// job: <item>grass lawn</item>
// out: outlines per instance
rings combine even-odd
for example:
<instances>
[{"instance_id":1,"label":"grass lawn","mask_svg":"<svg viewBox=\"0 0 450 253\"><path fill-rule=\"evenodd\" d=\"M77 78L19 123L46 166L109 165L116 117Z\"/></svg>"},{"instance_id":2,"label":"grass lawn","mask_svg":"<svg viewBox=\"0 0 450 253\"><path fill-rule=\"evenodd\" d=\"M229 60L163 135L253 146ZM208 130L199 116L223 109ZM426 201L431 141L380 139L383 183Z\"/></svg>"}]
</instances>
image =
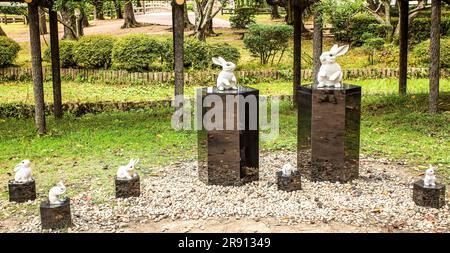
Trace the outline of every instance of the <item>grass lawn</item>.
<instances>
[{"instance_id":1,"label":"grass lawn","mask_svg":"<svg viewBox=\"0 0 450 253\"><path fill-rule=\"evenodd\" d=\"M102 202L106 195L113 192L112 180L118 166L128 162L129 158L141 157L140 173L152 175L152 167L182 160L196 158L196 136L194 131L175 132L171 127L171 107L144 111L104 113L95 115L88 115L78 118L68 115L57 123L52 117L48 117L49 135L42 137L37 137L32 119L0 119L0 180L3 186L1 193L3 199L7 198L6 182L11 177L13 165L26 158L34 160L38 192L45 193L57 180L65 180L72 193L90 191L94 202ZM406 162L413 167L424 169L429 163L439 165L439 173L450 177L450 159L448 151L450 147L450 89L448 80L442 83L440 105L445 111L437 115L431 116L426 113L427 103L426 80L411 80L409 89L416 93L403 97L382 94L390 87L390 91L395 91L395 87L391 87L390 80L367 80L356 83L363 84L363 109L361 131L361 150L363 154ZM261 142L261 149L266 150L285 149L296 150L296 112L289 101L282 101L280 108L280 136L275 140ZM259 87L262 94L276 94L290 91L290 83L262 83ZM110 92L115 99L128 99L135 100L149 98L139 93L129 95L127 87L121 92ZM78 87L77 99L88 100L91 92ZM171 94L171 89L157 92ZM5 103L5 97L1 97L0 102ZM95 101L101 96L92 96ZM106 90L113 87L101 87ZM0 94L5 94L3 89Z\"/></svg>"}]
</instances>

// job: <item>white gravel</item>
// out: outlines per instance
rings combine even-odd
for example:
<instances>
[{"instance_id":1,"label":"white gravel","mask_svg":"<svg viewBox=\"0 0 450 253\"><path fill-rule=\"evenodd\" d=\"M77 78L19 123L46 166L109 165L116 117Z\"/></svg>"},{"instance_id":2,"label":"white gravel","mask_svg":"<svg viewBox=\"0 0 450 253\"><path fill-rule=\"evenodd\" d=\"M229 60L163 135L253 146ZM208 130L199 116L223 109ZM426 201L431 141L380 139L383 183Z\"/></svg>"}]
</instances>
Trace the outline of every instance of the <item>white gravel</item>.
<instances>
[{"instance_id":1,"label":"white gravel","mask_svg":"<svg viewBox=\"0 0 450 253\"><path fill-rule=\"evenodd\" d=\"M197 165L195 161L175 164L165 167L155 168L157 176L151 176L141 179L141 197L122 200L116 200L112 194L103 205L90 202L88 195L96 194L91 192L71 197L72 218L75 225L68 231L94 231L117 232L138 222L142 223L157 222L163 219L176 219L190 220L225 217L251 218L256 219L268 217L274 217L290 224L303 223L314 224L334 222L363 227L381 227L396 231L450 232L450 218L448 205L440 209L417 207L412 200L412 183L419 178L411 176L396 165L382 160L363 158L360 163L360 179L346 184L323 182L310 182L303 177L301 191L288 193L277 190L275 174L287 161L295 164L296 154L284 151L261 155L260 181L237 187L206 186L197 179ZM7 231L34 232L41 231L39 217L35 215L30 217L20 217L18 224ZM1 199L0 208L13 204ZM38 209L38 202L34 201L21 205L35 205ZM15 217L23 215L19 211Z\"/></svg>"}]
</instances>

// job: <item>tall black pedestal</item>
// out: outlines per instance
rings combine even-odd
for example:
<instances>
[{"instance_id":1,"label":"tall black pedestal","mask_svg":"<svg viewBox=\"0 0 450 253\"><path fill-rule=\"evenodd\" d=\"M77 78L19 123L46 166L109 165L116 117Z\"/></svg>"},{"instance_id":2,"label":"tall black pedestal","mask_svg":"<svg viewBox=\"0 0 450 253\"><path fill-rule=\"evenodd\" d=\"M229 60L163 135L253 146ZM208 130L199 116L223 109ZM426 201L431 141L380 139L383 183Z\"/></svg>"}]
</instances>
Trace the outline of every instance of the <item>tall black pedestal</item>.
<instances>
[{"instance_id":1,"label":"tall black pedestal","mask_svg":"<svg viewBox=\"0 0 450 253\"><path fill-rule=\"evenodd\" d=\"M298 168L302 175L314 181L346 182L358 177L359 173L360 124L361 100L361 87L353 85L344 85L344 88L314 88L311 86L303 86L298 88L298 162L297 160Z\"/></svg>"},{"instance_id":2,"label":"tall black pedestal","mask_svg":"<svg viewBox=\"0 0 450 253\"><path fill-rule=\"evenodd\" d=\"M239 87L239 90L230 90L220 91L216 88L204 88L197 91L197 101L202 101L202 105L197 103L199 114L203 117L197 119L198 125L203 127L198 132L198 170L199 180L207 184L224 185L241 185L245 183L259 179L259 130L258 121L259 91L255 89L246 87ZM212 122L208 122L211 117Z\"/></svg>"}]
</instances>

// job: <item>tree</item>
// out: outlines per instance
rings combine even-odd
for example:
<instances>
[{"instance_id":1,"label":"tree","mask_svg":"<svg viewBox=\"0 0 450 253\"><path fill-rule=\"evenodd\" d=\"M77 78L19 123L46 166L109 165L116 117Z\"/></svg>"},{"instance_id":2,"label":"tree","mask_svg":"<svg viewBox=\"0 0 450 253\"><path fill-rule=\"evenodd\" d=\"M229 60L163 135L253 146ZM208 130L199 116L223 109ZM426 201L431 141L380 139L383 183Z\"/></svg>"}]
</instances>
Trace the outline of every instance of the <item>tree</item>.
<instances>
[{"instance_id":1,"label":"tree","mask_svg":"<svg viewBox=\"0 0 450 253\"><path fill-rule=\"evenodd\" d=\"M140 24L136 21L134 13L132 1L131 0L127 0L125 1L124 12L124 23L121 28L123 29L126 28L132 28L140 26Z\"/></svg>"},{"instance_id":2,"label":"tree","mask_svg":"<svg viewBox=\"0 0 450 253\"><path fill-rule=\"evenodd\" d=\"M116 14L116 19L123 19L123 17L122 13L120 0L114 0L114 6Z\"/></svg>"},{"instance_id":3,"label":"tree","mask_svg":"<svg viewBox=\"0 0 450 253\"><path fill-rule=\"evenodd\" d=\"M281 18L280 14L279 13L278 6L279 6L281 1L285 1L283 0L266 0L266 3L270 5L271 7L271 19L277 19Z\"/></svg>"},{"instance_id":4,"label":"tree","mask_svg":"<svg viewBox=\"0 0 450 253\"><path fill-rule=\"evenodd\" d=\"M103 4L103 0L93 0L92 3L94 7L94 19L99 20L104 20Z\"/></svg>"},{"instance_id":5,"label":"tree","mask_svg":"<svg viewBox=\"0 0 450 253\"><path fill-rule=\"evenodd\" d=\"M387 28L387 33L386 42L392 42L393 37L398 37L400 32L400 22L397 22L395 29L392 21L390 0L366 0L364 7L371 15L375 17L378 22L383 25ZM431 5L427 4L427 0L419 0L415 8L410 10L408 16L408 23L410 24L413 19L418 15L420 11L425 10L431 8ZM397 9L400 5L397 2Z\"/></svg>"},{"instance_id":6,"label":"tree","mask_svg":"<svg viewBox=\"0 0 450 253\"><path fill-rule=\"evenodd\" d=\"M87 0L55 0L53 7L53 11L54 10L59 12L59 17L58 21L64 26L64 30L63 39L68 39L75 40L84 34L83 29L84 28L83 21L85 15L84 13L85 5Z\"/></svg>"},{"instance_id":7,"label":"tree","mask_svg":"<svg viewBox=\"0 0 450 253\"><path fill-rule=\"evenodd\" d=\"M44 7L39 7L39 27L40 33L41 35L48 34L46 20L46 13L43 8Z\"/></svg>"},{"instance_id":8,"label":"tree","mask_svg":"<svg viewBox=\"0 0 450 253\"><path fill-rule=\"evenodd\" d=\"M220 12L227 1L222 1L220 6L214 10L214 6L215 0L194 0L193 7L195 14L195 18L194 31L193 35L200 41L206 41L206 36L208 32L211 32L212 22L213 18Z\"/></svg>"}]
</instances>

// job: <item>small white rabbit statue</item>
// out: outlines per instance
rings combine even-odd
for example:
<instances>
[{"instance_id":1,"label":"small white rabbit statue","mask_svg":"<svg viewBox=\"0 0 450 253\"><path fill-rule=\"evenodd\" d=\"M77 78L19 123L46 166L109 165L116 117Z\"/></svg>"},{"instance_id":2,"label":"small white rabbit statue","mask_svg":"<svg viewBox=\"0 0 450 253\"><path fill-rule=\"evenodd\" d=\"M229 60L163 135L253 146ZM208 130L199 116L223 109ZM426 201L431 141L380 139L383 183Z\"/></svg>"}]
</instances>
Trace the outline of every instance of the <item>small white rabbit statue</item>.
<instances>
[{"instance_id":1,"label":"small white rabbit statue","mask_svg":"<svg viewBox=\"0 0 450 253\"><path fill-rule=\"evenodd\" d=\"M29 182L33 180L32 176L31 161L29 160L24 160L17 164L14 169L15 175L15 179L14 177L15 182L20 183L25 183Z\"/></svg>"},{"instance_id":2,"label":"small white rabbit statue","mask_svg":"<svg viewBox=\"0 0 450 253\"><path fill-rule=\"evenodd\" d=\"M222 91L222 90L229 89L238 89L237 86L237 80L233 72L236 68L235 64L231 62L228 62L221 57L213 57L212 59L213 63L217 65L222 66L222 71L219 73L216 84L218 89Z\"/></svg>"},{"instance_id":3,"label":"small white rabbit statue","mask_svg":"<svg viewBox=\"0 0 450 253\"><path fill-rule=\"evenodd\" d=\"M424 180L424 186L430 186L434 187L436 184L436 177L434 173L434 169L432 165L429 165L429 168L426 170Z\"/></svg>"},{"instance_id":4,"label":"small white rabbit statue","mask_svg":"<svg viewBox=\"0 0 450 253\"><path fill-rule=\"evenodd\" d=\"M336 44L329 50L331 51L323 52L320 57L321 65L317 78L318 82L318 88L327 87L333 87L338 88L343 87L341 83L343 75L340 65L336 61L336 57L346 54L350 46L346 45L340 47Z\"/></svg>"},{"instance_id":5,"label":"small white rabbit statue","mask_svg":"<svg viewBox=\"0 0 450 253\"><path fill-rule=\"evenodd\" d=\"M296 171L296 168L289 163L288 163L284 165L283 164L282 171L282 175L286 177L292 176L290 175Z\"/></svg>"},{"instance_id":6,"label":"small white rabbit statue","mask_svg":"<svg viewBox=\"0 0 450 253\"><path fill-rule=\"evenodd\" d=\"M66 188L63 183L64 182L59 182L58 184L50 189L49 194L48 196L50 205L60 205L65 201L63 200L58 197L66 192Z\"/></svg>"},{"instance_id":7,"label":"small white rabbit statue","mask_svg":"<svg viewBox=\"0 0 450 253\"><path fill-rule=\"evenodd\" d=\"M121 179L125 179L129 180L133 178L136 174L134 171L136 164L138 164L139 160L140 159L131 159L129 163L125 166L120 166L117 171L117 178Z\"/></svg>"}]
</instances>

